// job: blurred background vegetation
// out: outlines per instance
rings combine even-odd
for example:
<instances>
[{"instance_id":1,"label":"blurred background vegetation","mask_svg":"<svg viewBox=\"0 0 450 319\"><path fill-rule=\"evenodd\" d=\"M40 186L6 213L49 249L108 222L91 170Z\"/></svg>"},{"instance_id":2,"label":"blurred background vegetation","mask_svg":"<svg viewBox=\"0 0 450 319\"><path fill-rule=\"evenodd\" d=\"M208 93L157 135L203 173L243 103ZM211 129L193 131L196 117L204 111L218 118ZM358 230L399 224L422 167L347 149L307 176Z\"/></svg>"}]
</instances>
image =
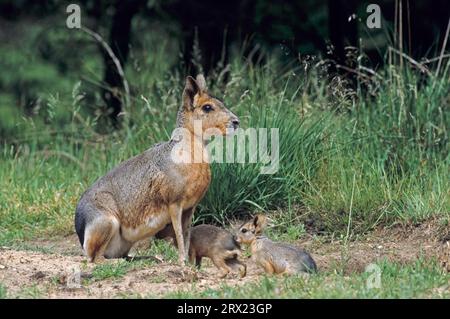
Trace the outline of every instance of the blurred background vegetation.
<instances>
[{"instance_id":1,"label":"blurred background vegetation","mask_svg":"<svg viewBox=\"0 0 450 319\"><path fill-rule=\"evenodd\" d=\"M244 127L280 127L281 149L280 171L274 175L260 175L257 165L214 165L212 185L201 205L198 216L202 220L221 222L256 211L270 210L279 217L278 228L297 237L303 230L350 235L367 231L380 224L422 220L437 216L448 218L449 209L449 55L446 45L450 6L447 0L426 1L390 0L371 1L339 0L300 1L232 0L227 1L183 0L75 1L80 6L82 29L69 29L66 25L68 1L4 1L0 2L0 187L0 241L18 239L44 232L53 234L73 232L72 218L76 202L84 189L118 163L169 137L180 101L183 79L188 74L205 73L210 87L243 121ZM368 3L377 3L381 6L382 25L381 29L367 29ZM116 70L115 57L124 69L124 77ZM114 54L105 51L107 45Z\"/></svg>"},{"instance_id":2,"label":"blurred background vegetation","mask_svg":"<svg viewBox=\"0 0 450 319\"><path fill-rule=\"evenodd\" d=\"M202 72L211 73L211 81L228 80L214 76L214 67L224 72L232 54L237 54L256 63L264 59L263 53L276 52L279 58L288 61L319 56L353 68L359 62L351 48L363 50L366 58L364 64L373 68L382 68L388 46L402 47L402 51L415 59L437 56L444 37L449 14L449 5L447 0L434 0L432 5L426 1L379 1L383 20L381 29L367 29L365 22L368 15L366 8L371 1L339 0L319 1L282 1L248 0L214 1L158 0L100 1L85 0L75 2L80 6L82 25L102 36L126 70L133 93L137 92L134 76L138 72L153 73L155 68L166 69L184 74ZM0 135L4 140L16 136L18 120L23 116L32 117L45 111L49 94L69 95L75 82L80 80L85 94L82 105L83 110L104 120L108 119L111 125L116 126L122 109L121 100L117 97L123 89L121 80L110 57L99 43L81 30L66 28L66 7L74 1L0 1L0 67L2 71L0 75ZM67 111L53 114L63 122L67 120ZM145 85L150 89L156 84L149 78ZM402 21L402 31L399 35L399 21ZM157 60L163 54L163 61Z\"/></svg>"}]
</instances>

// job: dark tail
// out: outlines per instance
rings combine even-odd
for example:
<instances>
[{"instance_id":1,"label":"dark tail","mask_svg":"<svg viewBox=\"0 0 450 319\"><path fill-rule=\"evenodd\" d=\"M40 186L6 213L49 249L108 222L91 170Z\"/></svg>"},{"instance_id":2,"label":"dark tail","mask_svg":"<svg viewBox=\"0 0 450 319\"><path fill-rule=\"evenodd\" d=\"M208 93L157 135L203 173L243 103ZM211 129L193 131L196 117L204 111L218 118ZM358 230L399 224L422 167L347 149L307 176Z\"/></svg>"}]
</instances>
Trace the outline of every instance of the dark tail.
<instances>
[{"instance_id":1,"label":"dark tail","mask_svg":"<svg viewBox=\"0 0 450 319\"><path fill-rule=\"evenodd\" d=\"M311 256L307 253L306 252L306 257L304 261L304 265L309 273L316 273L317 271L317 266L315 262Z\"/></svg>"},{"instance_id":2,"label":"dark tail","mask_svg":"<svg viewBox=\"0 0 450 319\"><path fill-rule=\"evenodd\" d=\"M77 207L75 215L75 229L79 239L81 245L83 248L86 223L86 217L84 213L84 211L81 207Z\"/></svg>"}]
</instances>

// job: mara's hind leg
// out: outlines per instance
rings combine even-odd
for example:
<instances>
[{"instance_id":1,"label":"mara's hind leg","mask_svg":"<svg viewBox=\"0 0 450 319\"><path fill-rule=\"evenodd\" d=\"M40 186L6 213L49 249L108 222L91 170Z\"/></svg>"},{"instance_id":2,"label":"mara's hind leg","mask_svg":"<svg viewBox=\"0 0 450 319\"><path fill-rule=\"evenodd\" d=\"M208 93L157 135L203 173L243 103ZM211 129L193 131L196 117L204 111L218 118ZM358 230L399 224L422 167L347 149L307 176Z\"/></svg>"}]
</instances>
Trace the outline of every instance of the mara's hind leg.
<instances>
[{"instance_id":1,"label":"mara's hind leg","mask_svg":"<svg viewBox=\"0 0 450 319\"><path fill-rule=\"evenodd\" d=\"M275 268L270 261L264 260L265 261L260 261L259 264L264 270L266 273L271 275L275 273L277 273Z\"/></svg>"},{"instance_id":2,"label":"mara's hind leg","mask_svg":"<svg viewBox=\"0 0 450 319\"><path fill-rule=\"evenodd\" d=\"M246 276L247 269L246 265L242 262L236 257L237 258L227 259L225 261L228 266L229 266L235 271L239 272L240 277L242 278Z\"/></svg>"},{"instance_id":3,"label":"mara's hind leg","mask_svg":"<svg viewBox=\"0 0 450 319\"><path fill-rule=\"evenodd\" d=\"M133 245L133 243L126 240L121 236L120 231L116 231L111 238L111 239L108 244L104 253L105 258L129 258L128 254L131 249Z\"/></svg>"},{"instance_id":4,"label":"mara's hind leg","mask_svg":"<svg viewBox=\"0 0 450 319\"><path fill-rule=\"evenodd\" d=\"M202 260L202 256L197 256L195 259L195 264L197 268L200 268L201 266Z\"/></svg>"},{"instance_id":5,"label":"mara's hind leg","mask_svg":"<svg viewBox=\"0 0 450 319\"><path fill-rule=\"evenodd\" d=\"M232 270L228 265L225 260L225 259L222 258L222 256L214 256L216 257L212 258L212 261L216 267L220 270L219 277L221 278L225 278L231 271Z\"/></svg>"},{"instance_id":6,"label":"mara's hind leg","mask_svg":"<svg viewBox=\"0 0 450 319\"><path fill-rule=\"evenodd\" d=\"M202 256L196 254L198 253L191 247L189 251L189 263L192 265L196 264L195 265L195 267L198 269L200 269L201 266Z\"/></svg>"},{"instance_id":7,"label":"mara's hind leg","mask_svg":"<svg viewBox=\"0 0 450 319\"><path fill-rule=\"evenodd\" d=\"M107 248L113 237L118 235L120 226L119 221L114 216L106 215L98 215L86 228L85 232L84 241L83 247L87 256L91 262L95 262L100 260L104 255L105 251Z\"/></svg>"},{"instance_id":8,"label":"mara's hind leg","mask_svg":"<svg viewBox=\"0 0 450 319\"><path fill-rule=\"evenodd\" d=\"M224 252L222 252L222 258L229 267L234 271L238 271L241 277L241 278L245 276L247 268L245 264L238 259L241 255L241 251L238 249L234 249L232 250L228 250Z\"/></svg>"},{"instance_id":9,"label":"mara's hind leg","mask_svg":"<svg viewBox=\"0 0 450 319\"><path fill-rule=\"evenodd\" d=\"M190 264L194 264L196 261L197 255L195 249L192 247L190 247L189 252L189 260Z\"/></svg>"}]
</instances>

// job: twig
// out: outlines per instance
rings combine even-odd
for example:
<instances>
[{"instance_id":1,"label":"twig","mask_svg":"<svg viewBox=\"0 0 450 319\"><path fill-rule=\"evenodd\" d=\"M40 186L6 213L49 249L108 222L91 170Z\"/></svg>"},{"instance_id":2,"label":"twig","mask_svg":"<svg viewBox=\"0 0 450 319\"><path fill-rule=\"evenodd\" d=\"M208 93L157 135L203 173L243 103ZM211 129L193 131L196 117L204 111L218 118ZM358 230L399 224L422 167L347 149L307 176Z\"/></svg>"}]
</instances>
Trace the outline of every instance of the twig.
<instances>
[{"instance_id":1,"label":"twig","mask_svg":"<svg viewBox=\"0 0 450 319\"><path fill-rule=\"evenodd\" d=\"M343 65L338 64L337 63L336 68L344 70L358 75L364 78L371 80L371 77L363 73L356 69L351 68Z\"/></svg>"},{"instance_id":2,"label":"twig","mask_svg":"<svg viewBox=\"0 0 450 319\"><path fill-rule=\"evenodd\" d=\"M68 153L63 151L43 150L41 151L37 151L36 150L35 155L39 155L41 154L45 156L47 158L51 156L56 156L63 157L70 160L76 164L80 167L83 172L85 169L84 165L75 157L72 155Z\"/></svg>"},{"instance_id":3,"label":"twig","mask_svg":"<svg viewBox=\"0 0 450 319\"><path fill-rule=\"evenodd\" d=\"M424 66L417 61L412 58L406 54L399 51L391 47L390 46L388 50L398 54L406 59L412 64L414 65L423 72L430 76L432 75L430 71Z\"/></svg>"},{"instance_id":4,"label":"twig","mask_svg":"<svg viewBox=\"0 0 450 319\"><path fill-rule=\"evenodd\" d=\"M380 75L374 70L363 66L359 66L359 70L360 69L369 73L375 76L380 79L382 79L384 78Z\"/></svg>"},{"instance_id":5,"label":"twig","mask_svg":"<svg viewBox=\"0 0 450 319\"><path fill-rule=\"evenodd\" d=\"M403 52L403 22L402 3L404 1L400 0L399 3L399 50L402 54ZM403 57L404 56L400 55L400 68L402 71L403 67Z\"/></svg>"},{"instance_id":6,"label":"twig","mask_svg":"<svg viewBox=\"0 0 450 319\"><path fill-rule=\"evenodd\" d=\"M352 191L350 200L349 215L347 228L345 240L346 244L350 235L350 231L352 219L352 211L353 205L354 193L355 187L356 173L354 173L352 187Z\"/></svg>"},{"instance_id":7,"label":"twig","mask_svg":"<svg viewBox=\"0 0 450 319\"><path fill-rule=\"evenodd\" d=\"M450 54L443 54L445 55L441 55L433 58L427 59L423 59L422 64L426 64L431 63L437 61L439 61L439 59L444 58L449 58L450 56Z\"/></svg>"},{"instance_id":8,"label":"twig","mask_svg":"<svg viewBox=\"0 0 450 319\"><path fill-rule=\"evenodd\" d=\"M395 0L395 4L394 21L394 46L397 47L397 43L398 39L397 40L398 32L398 0Z\"/></svg>"},{"instance_id":9,"label":"twig","mask_svg":"<svg viewBox=\"0 0 450 319\"><path fill-rule=\"evenodd\" d=\"M103 49L107 52L110 57L115 65L118 73L121 77L125 93L125 106L128 107L129 105L129 100L130 92L128 83L125 77L125 75L123 69L119 60L116 56L111 48L103 39L99 34L85 27L81 27L82 32L83 31L92 37L98 42L102 45Z\"/></svg>"},{"instance_id":10,"label":"twig","mask_svg":"<svg viewBox=\"0 0 450 319\"><path fill-rule=\"evenodd\" d=\"M412 44L411 27L410 9L410 4L409 0L407 0L407 10L408 28L408 54L411 55L412 53Z\"/></svg>"},{"instance_id":11,"label":"twig","mask_svg":"<svg viewBox=\"0 0 450 319\"><path fill-rule=\"evenodd\" d=\"M362 66L358 66L358 69L354 69L346 66L344 65L337 64L336 67L358 75L365 78L370 79L372 78L370 76L365 74L358 70L361 70L371 74L372 75L381 80L383 77L381 76L373 70L369 68Z\"/></svg>"},{"instance_id":12,"label":"twig","mask_svg":"<svg viewBox=\"0 0 450 319\"><path fill-rule=\"evenodd\" d=\"M438 75L441 67L442 61L442 60L449 35L450 29L450 17L448 23L446 32L443 43L441 50L441 51L440 55L436 72L436 76Z\"/></svg>"}]
</instances>

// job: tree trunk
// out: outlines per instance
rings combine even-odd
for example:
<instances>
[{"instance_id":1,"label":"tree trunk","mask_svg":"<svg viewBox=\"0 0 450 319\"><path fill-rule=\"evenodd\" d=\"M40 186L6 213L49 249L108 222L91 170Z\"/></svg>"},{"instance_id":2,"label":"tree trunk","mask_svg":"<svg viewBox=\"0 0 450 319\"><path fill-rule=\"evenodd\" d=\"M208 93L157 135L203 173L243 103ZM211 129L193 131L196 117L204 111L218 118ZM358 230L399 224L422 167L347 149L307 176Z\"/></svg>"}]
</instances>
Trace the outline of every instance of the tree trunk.
<instances>
[{"instance_id":1,"label":"tree trunk","mask_svg":"<svg viewBox=\"0 0 450 319\"><path fill-rule=\"evenodd\" d=\"M349 17L353 14L356 14L357 4L355 0L328 0L329 22L329 33L331 44L334 46L333 57L338 64L345 64L346 57L345 54L345 47L348 45L353 46L357 46L357 20L353 18L349 21Z\"/></svg>"},{"instance_id":2,"label":"tree trunk","mask_svg":"<svg viewBox=\"0 0 450 319\"><path fill-rule=\"evenodd\" d=\"M197 0L195 1L187 1L167 2L164 7L169 14L174 19L180 23L183 34L183 60L187 71L192 74L202 71L207 74L221 61L226 64L228 56L228 45L231 39L237 39L239 20L239 10L246 1L235 0L221 1ZM193 49L196 36L197 36L197 48L201 52L194 52ZM195 55L200 53L201 57ZM224 36L226 31L226 39Z\"/></svg>"},{"instance_id":3,"label":"tree trunk","mask_svg":"<svg viewBox=\"0 0 450 319\"><path fill-rule=\"evenodd\" d=\"M140 7L146 1L138 0L117 0L114 5L115 11L112 22L109 39L109 44L114 54L117 57L123 69L127 60L129 52L129 46L131 30L131 24L133 16L137 13ZM119 116L123 109L123 81L112 59L105 51L103 55L105 65L104 82L106 86L102 91L102 96L109 110L108 115L114 128L120 128L120 122Z\"/></svg>"}]
</instances>

